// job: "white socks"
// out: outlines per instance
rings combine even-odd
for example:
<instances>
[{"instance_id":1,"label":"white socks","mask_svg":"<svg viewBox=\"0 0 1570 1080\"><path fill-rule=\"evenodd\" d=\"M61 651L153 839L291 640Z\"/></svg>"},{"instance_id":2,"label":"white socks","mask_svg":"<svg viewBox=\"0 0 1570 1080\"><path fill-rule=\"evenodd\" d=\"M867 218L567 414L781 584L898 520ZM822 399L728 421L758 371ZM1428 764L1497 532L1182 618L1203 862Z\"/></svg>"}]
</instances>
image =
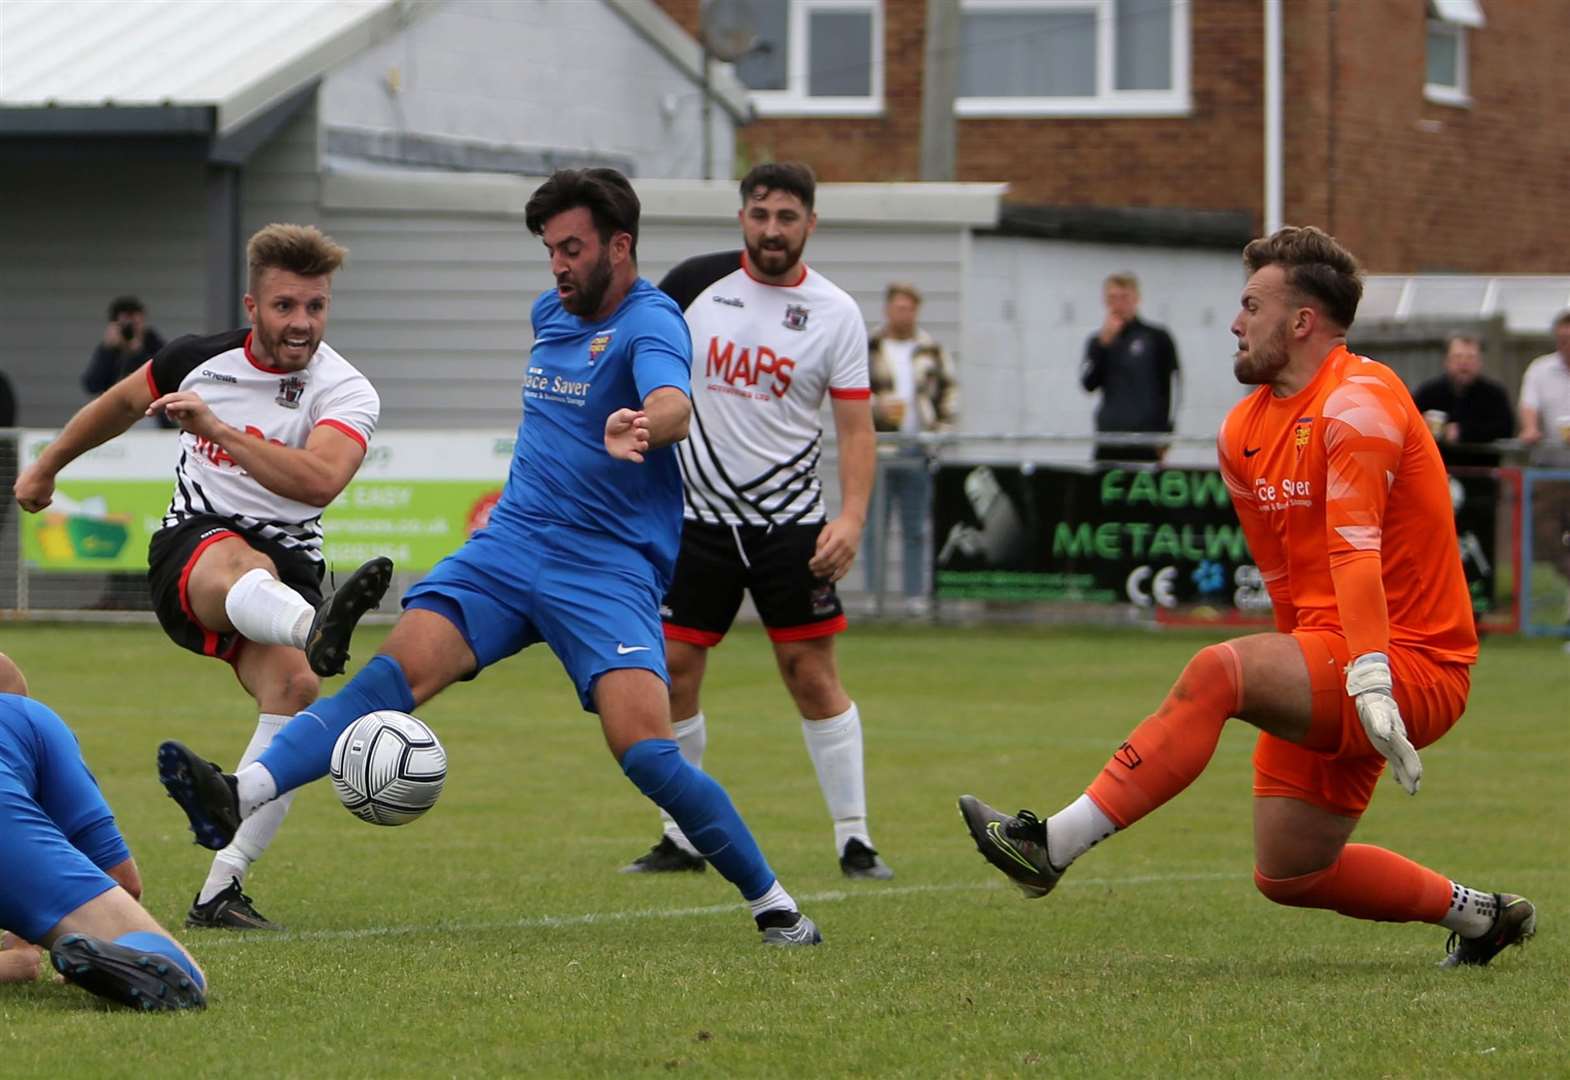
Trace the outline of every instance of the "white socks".
<instances>
[{"instance_id":1,"label":"white socks","mask_svg":"<svg viewBox=\"0 0 1570 1080\"><path fill-rule=\"evenodd\" d=\"M689 765L700 769L706 744L706 724L704 715L701 711L691 717L673 724L673 730L682 756ZM687 838L671 816L661 808L664 835L670 838L680 849L695 856L701 855Z\"/></svg>"},{"instance_id":2,"label":"white socks","mask_svg":"<svg viewBox=\"0 0 1570 1080\"><path fill-rule=\"evenodd\" d=\"M1049 861L1053 868L1061 871L1087 850L1117 831L1117 827L1088 795L1082 794L1078 799L1047 819L1046 825Z\"/></svg>"},{"instance_id":3,"label":"white socks","mask_svg":"<svg viewBox=\"0 0 1570 1080\"><path fill-rule=\"evenodd\" d=\"M863 743L859 712L853 702L845 713L822 720L802 720L802 729L808 752L813 762L824 798L832 819L836 854L842 854L848 841L854 838L873 848L868 830L863 763Z\"/></svg>"},{"instance_id":4,"label":"white socks","mask_svg":"<svg viewBox=\"0 0 1570 1080\"><path fill-rule=\"evenodd\" d=\"M799 911L797 904L788 892L776 880L769 890L755 900L748 901L751 912L754 918L767 912L776 910Z\"/></svg>"},{"instance_id":5,"label":"white socks","mask_svg":"<svg viewBox=\"0 0 1570 1080\"><path fill-rule=\"evenodd\" d=\"M873 847L868 829L863 766L863 742L858 708L854 703L841 715L818 721L802 720L803 733L833 824L836 855L842 854L846 843L853 838L859 839L869 847ZM700 768L706 744L706 723L704 713L699 713L672 726L683 758L694 767ZM698 853L671 818L662 811L665 835L684 850L694 855ZM782 905L771 903L770 908Z\"/></svg>"},{"instance_id":6,"label":"white socks","mask_svg":"<svg viewBox=\"0 0 1570 1080\"><path fill-rule=\"evenodd\" d=\"M289 645L304 649L315 609L297 592L277 579L266 569L257 568L247 572L231 587L225 598L225 611L237 632L247 639L262 644Z\"/></svg>"},{"instance_id":7,"label":"white socks","mask_svg":"<svg viewBox=\"0 0 1570 1080\"><path fill-rule=\"evenodd\" d=\"M244 821L229 845L216 854L208 876L198 896L198 903L207 902L237 879L243 884L250 864L260 857L274 837L288 812L293 796L293 791L263 806ZM240 769L254 762L291 717L283 715L262 713L259 717L256 729L240 761Z\"/></svg>"},{"instance_id":8,"label":"white socks","mask_svg":"<svg viewBox=\"0 0 1570 1080\"><path fill-rule=\"evenodd\" d=\"M1439 924L1457 933L1464 938L1476 938L1487 934L1499 912L1495 894L1471 889L1452 880L1452 895L1449 909Z\"/></svg>"},{"instance_id":9,"label":"white socks","mask_svg":"<svg viewBox=\"0 0 1570 1080\"><path fill-rule=\"evenodd\" d=\"M240 814L242 822L258 812L264 805L278 798L277 784L271 773L258 762L254 761L239 768L236 773Z\"/></svg>"}]
</instances>

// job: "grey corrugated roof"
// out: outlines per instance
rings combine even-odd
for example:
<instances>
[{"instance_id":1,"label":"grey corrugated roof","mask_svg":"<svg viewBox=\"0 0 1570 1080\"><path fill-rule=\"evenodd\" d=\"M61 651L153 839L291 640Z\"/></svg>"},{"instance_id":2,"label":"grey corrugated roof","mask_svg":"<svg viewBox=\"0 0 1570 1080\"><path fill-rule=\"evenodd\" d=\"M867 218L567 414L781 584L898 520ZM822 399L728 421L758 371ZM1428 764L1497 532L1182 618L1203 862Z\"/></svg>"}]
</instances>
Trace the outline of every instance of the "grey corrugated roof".
<instances>
[{"instance_id":1,"label":"grey corrugated roof","mask_svg":"<svg viewBox=\"0 0 1570 1080\"><path fill-rule=\"evenodd\" d=\"M403 0L0 0L0 108L155 106L215 106L221 135L404 24L415 4Z\"/></svg>"}]
</instances>

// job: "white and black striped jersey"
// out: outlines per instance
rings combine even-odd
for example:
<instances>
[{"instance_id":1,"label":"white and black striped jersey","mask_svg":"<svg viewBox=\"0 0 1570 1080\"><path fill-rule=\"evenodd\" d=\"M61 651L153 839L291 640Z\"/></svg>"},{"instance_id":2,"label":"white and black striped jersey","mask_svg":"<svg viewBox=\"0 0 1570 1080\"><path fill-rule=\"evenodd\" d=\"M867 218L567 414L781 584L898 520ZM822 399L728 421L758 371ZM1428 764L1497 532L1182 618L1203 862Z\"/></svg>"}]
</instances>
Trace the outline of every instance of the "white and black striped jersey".
<instances>
[{"instance_id":1,"label":"white and black striped jersey","mask_svg":"<svg viewBox=\"0 0 1570 1080\"><path fill-rule=\"evenodd\" d=\"M370 381L324 341L304 369L292 372L265 366L251 355L251 332L244 328L209 336L184 336L167 345L143 368L154 398L183 389L197 393L220 420L253 436L283 446L302 449L317 426L330 425L366 447L379 417L379 398ZM321 508L271 492L236 464L219 444L183 431L173 496L163 523L166 528L195 515L216 515L320 562L322 541Z\"/></svg>"},{"instance_id":2,"label":"white and black striped jersey","mask_svg":"<svg viewBox=\"0 0 1570 1080\"><path fill-rule=\"evenodd\" d=\"M817 467L821 453L821 409L824 398L869 398L867 330L859 307L849 295L803 263L800 279L790 286L770 285L750 275L743 251L733 251L687 259L668 274L659 286L682 307L692 336L692 419L688 439L677 445L685 484L685 518L710 523L764 526L822 522L826 518Z\"/></svg>"}]
</instances>

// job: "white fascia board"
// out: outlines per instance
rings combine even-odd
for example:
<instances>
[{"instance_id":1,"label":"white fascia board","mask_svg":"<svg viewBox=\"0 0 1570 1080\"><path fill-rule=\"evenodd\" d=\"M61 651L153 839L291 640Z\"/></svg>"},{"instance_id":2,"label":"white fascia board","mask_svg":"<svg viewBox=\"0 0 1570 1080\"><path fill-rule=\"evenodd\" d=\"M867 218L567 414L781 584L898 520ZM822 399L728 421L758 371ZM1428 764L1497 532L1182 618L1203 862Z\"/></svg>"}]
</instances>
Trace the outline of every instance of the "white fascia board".
<instances>
[{"instance_id":1,"label":"white fascia board","mask_svg":"<svg viewBox=\"0 0 1570 1080\"><path fill-rule=\"evenodd\" d=\"M703 82L703 51L700 44L684 31L681 26L652 0L603 0L606 4L671 61L699 87ZM716 61L711 64L710 91L715 101L729 113L737 123L748 123L754 118L749 89L735 76L732 65Z\"/></svg>"},{"instance_id":2,"label":"white fascia board","mask_svg":"<svg viewBox=\"0 0 1570 1080\"><path fill-rule=\"evenodd\" d=\"M420 212L494 214L521 217L528 199L544 178L489 173L379 172L324 172L321 204L328 209L368 212ZM981 183L922 183L854 184L821 184L817 191L817 210L824 221L872 224L989 228L995 225L1006 185ZM713 222L735 217L741 199L734 181L633 179L633 184L642 204L646 220Z\"/></svg>"}]
</instances>

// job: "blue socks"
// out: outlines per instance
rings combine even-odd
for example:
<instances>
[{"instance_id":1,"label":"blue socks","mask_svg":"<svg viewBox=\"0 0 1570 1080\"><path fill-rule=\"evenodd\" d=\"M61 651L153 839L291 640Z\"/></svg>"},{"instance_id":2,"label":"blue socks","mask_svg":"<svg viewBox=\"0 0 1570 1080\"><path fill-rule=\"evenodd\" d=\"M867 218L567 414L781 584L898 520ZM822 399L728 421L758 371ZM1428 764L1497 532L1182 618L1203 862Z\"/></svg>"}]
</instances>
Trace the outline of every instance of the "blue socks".
<instances>
[{"instance_id":1,"label":"blue socks","mask_svg":"<svg viewBox=\"0 0 1570 1080\"><path fill-rule=\"evenodd\" d=\"M258 759L274 779L279 794L302 786L327 774L333 748L340 734L361 716L383 709L410 712L415 703L404 672L391 656L376 655L335 696L319 700L288 722Z\"/></svg>"},{"instance_id":2,"label":"blue socks","mask_svg":"<svg viewBox=\"0 0 1570 1080\"><path fill-rule=\"evenodd\" d=\"M148 931L138 931L125 934L114 939L114 943L143 953L149 953L165 957L185 971L205 993L206 987L205 979L187 955L168 937Z\"/></svg>"},{"instance_id":3,"label":"blue socks","mask_svg":"<svg viewBox=\"0 0 1570 1080\"><path fill-rule=\"evenodd\" d=\"M683 760L677 742L669 739L648 739L631 746L621 762L624 773L642 792L673 818L687 838L707 860L751 902L764 895L775 882L775 876L725 790L712 778Z\"/></svg>"}]
</instances>

